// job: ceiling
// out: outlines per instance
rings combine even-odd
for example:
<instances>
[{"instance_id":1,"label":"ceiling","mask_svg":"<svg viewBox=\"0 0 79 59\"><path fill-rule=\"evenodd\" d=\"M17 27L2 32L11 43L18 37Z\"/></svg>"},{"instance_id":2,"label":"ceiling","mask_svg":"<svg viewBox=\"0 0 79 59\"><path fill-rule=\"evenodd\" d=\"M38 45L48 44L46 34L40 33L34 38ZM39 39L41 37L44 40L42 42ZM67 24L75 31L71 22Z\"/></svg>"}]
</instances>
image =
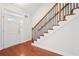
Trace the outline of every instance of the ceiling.
<instances>
[{"instance_id":1,"label":"ceiling","mask_svg":"<svg viewBox=\"0 0 79 59\"><path fill-rule=\"evenodd\" d=\"M21 9L22 13L23 12L28 16L34 17L33 16L38 12L40 12L38 11L42 9L40 8L44 8L45 10L46 6L48 6L52 4L50 3L5 3L7 4L3 3L2 2L2 6L5 5L3 6L15 7L15 10L17 8ZM28 15L28 14L29 14L30 15Z\"/></svg>"},{"instance_id":2,"label":"ceiling","mask_svg":"<svg viewBox=\"0 0 79 59\"><path fill-rule=\"evenodd\" d=\"M32 15L42 6L46 4L44 3L12 3L17 7L18 7L22 9L27 13L31 14Z\"/></svg>"}]
</instances>

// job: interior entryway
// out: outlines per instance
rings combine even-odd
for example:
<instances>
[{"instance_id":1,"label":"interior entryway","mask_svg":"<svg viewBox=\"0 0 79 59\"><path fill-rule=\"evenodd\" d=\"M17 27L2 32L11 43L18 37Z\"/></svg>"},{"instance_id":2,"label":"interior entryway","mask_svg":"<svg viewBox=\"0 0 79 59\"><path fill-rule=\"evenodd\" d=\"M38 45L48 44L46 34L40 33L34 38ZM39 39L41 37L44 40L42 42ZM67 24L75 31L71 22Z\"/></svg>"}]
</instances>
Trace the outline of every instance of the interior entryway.
<instances>
[{"instance_id":1,"label":"interior entryway","mask_svg":"<svg viewBox=\"0 0 79 59\"><path fill-rule=\"evenodd\" d=\"M0 56L61 56L61 55L54 52L51 52L37 47L31 45L32 41L29 41L22 44L16 45L6 49L4 49L1 51L0 52Z\"/></svg>"}]
</instances>

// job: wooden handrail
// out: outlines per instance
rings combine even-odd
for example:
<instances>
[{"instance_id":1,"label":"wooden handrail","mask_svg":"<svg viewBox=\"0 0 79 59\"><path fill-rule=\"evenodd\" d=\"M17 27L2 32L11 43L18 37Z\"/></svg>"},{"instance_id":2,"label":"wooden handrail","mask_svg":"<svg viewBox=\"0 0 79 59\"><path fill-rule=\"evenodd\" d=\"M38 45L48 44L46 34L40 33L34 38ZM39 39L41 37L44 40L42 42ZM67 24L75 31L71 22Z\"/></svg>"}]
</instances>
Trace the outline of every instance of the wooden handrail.
<instances>
[{"instance_id":1,"label":"wooden handrail","mask_svg":"<svg viewBox=\"0 0 79 59\"><path fill-rule=\"evenodd\" d=\"M41 27L41 28L37 30L39 31L47 24L57 15L68 5L70 4L68 2L60 11L55 14L55 16L54 16L50 19L49 20L49 21L42 26Z\"/></svg>"},{"instance_id":2,"label":"wooden handrail","mask_svg":"<svg viewBox=\"0 0 79 59\"><path fill-rule=\"evenodd\" d=\"M33 29L45 18L49 13L57 4L57 2L45 15L36 25L31 29Z\"/></svg>"},{"instance_id":3,"label":"wooden handrail","mask_svg":"<svg viewBox=\"0 0 79 59\"><path fill-rule=\"evenodd\" d=\"M35 28L32 28L33 31L32 36L33 34L32 41L37 40L38 36L39 38L41 34L42 36L43 34L44 33L50 29L53 27L51 26L56 26L57 25L59 21L64 21L66 16L69 15L71 15L74 9L79 8L79 4L77 3L62 3L64 4L60 3L56 3L45 15L34 27ZM53 12L53 13L52 14L52 12ZM45 19L45 17L46 17L46 18Z\"/></svg>"}]
</instances>

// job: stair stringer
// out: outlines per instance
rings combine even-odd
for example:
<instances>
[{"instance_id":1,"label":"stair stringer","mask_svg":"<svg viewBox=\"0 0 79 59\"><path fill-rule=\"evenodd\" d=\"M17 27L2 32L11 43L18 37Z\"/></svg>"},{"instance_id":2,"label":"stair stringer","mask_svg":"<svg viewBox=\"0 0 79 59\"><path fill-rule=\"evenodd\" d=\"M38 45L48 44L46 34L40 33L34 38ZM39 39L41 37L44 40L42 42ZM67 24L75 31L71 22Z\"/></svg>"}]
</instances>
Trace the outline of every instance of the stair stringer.
<instances>
[{"instance_id":1,"label":"stair stringer","mask_svg":"<svg viewBox=\"0 0 79 59\"><path fill-rule=\"evenodd\" d=\"M62 33L64 33L64 28L66 28L66 31L67 31L67 28L66 27L68 27L69 24L76 24L75 22L79 22L79 20L78 20L79 18L78 18L79 17L79 13L77 12L77 14L76 15L68 16L68 18L66 16L67 20L66 21L63 21L59 23L60 24L60 26L58 26L58 28L56 26L53 31L49 31L49 33L40 40L36 44L35 43L32 43L32 45L36 46L41 48L46 49L50 51L54 52L54 51L57 51L59 54L61 54L61 55L79 55L78 52L79 49L75 46L73 44L71 45L71 48L72 48L73 46L76 47L76 50L75 50L75 48L72 49L70 49L74 51L67 50L67 48L70 48L70 47L62 48L62 46L64 47L66 45L68 46L68 43L70 45L70 43L74 43L75 42L75 39L74 42L66 42L67 40L64 40L65 38L63 37L63 40L60 40L64 42L60 42L60 43L59 42L56 42L55 38L56 39L56 36L55 35L59 35L60 36ZM57 34L58 32L62 31L61 34ZM72 39L70 38L70 41L72 41L73 38ZM77 41L76 40L77 44L74 44L77 45L78 44L79 45ZM53 38L50 38L50 36L53 37ZM59 44L56 45L56 43L59 43ZM76 26L72 26L72 27L76 27ZM58 46L57 45L60 45L60 47ZM59 40L61 39L59 38ZM63 44L65 44L64 46ZM78 26L78 24L77 25ZM50 39L48 40L48 39ZM52 43L54 43L52 44ZM74 20L75 19L75 20ZM79 27L78 28L79 28ZM72 31L72 30L71 31ZM54 39L53 39L54 38ZM68 38L67 38L68 39ZM64 41L65 41L65 42ZM65 42L66 42L66 43ZM63 44L62 44L63 43ZM62 45L61 44L62 44ZM55 46L54 46L55 45ZM56 46L56 47L55 46ZM74 50L75 50L75 51ZM77 51L76 50L77 50ZM65 52L66 51L66 52Z\"/></svg>"}]
</instances>

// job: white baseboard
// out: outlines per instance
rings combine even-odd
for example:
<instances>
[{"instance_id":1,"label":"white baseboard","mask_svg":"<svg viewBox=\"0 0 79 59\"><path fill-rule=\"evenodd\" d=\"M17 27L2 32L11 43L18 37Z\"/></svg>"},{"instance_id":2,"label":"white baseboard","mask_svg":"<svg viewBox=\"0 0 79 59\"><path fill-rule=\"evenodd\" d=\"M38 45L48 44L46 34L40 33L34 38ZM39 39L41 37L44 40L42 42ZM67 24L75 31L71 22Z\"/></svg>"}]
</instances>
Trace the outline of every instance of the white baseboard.
<instances>
[{"instance_id":1,"label":"white baseboard","mask_svg":"<svg viewBox=\"0 0 79 59\"><path fill-rule=\"evenodd\" d=\"M0 50L3 50L3 48L0 48Z\"/></svg>"},{"instance_id":2,"label":"white baseboard","mask_svg":"<svg viewBox=\"0 0 79 59\"><path fill-rule=\"evenodd\" d=\"M71 54L66 52L56 50L44 47L45 46L42 46L32 43L32 45L43 49L53 52L57 53L64 56L75 56Z\"/></svg>"},{"instance_id":3,"label":"white baseboard","mask_svg":"<svg viewBox=\"0 0 79 59\"><path fill-rule=\"evenodd\" d=\"M31 41L29 40L24 40L26 41L21 41L16 43L16 44L6 47L1 48L0 50L6 49L13 46L24 43L28 41Z\"/></svg>"}]
</instances>

